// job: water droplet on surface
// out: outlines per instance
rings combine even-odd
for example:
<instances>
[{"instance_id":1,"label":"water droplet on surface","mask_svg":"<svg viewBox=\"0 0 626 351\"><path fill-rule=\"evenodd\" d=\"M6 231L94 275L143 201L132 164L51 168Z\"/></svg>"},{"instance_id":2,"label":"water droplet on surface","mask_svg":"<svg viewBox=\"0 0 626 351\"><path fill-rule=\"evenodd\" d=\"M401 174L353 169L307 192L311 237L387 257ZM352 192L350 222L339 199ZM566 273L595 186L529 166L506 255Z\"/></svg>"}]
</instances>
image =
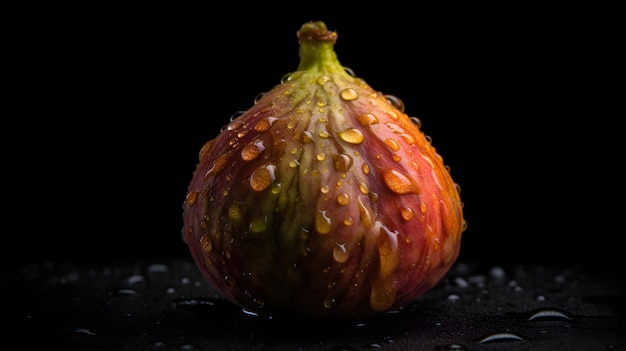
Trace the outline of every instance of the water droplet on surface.
<instances>
[{"instance_id":1,"label":"water droplet on surface","mask_svg":"<svg viewBox=\"0 0 626 351\"><path fill-rule=\"evenodd\" d=\"M571 320L571 317L564 312L552 309L541 309L543 310L538 310L531 314L528 318L529 321L534 320Z\"/></svg>"},{"instance_id":2,"label":"water droplet on surface","mask_svg":"<svg viewBox=\"0 0 626 351\"><path fill-rule=\"evenodd\" d=\"M72 328L71 331L73 333L85 335L97 336L97 334L93 332L86 328L82 328L78 327L76 328Z\"/></svg>"},{"instance_id":3,"label":"water droplet on surface","mask_svg":"<svg viewBox=\"0 0 626 351\"><path fill-rule=\"evenodd\" d=\"M451 302L455 302L460 300L462 298L459 295L455 294L451 294L447 296L446 300Z\"/></svg>"},{"instance_id":4,"label":"water droplet on surface","mask_svg":"<svg viewBox=\"0 0 626 351\"><path fill-rule=\"evenodd\" d=\"M447 345L439 345L435 346L435 351L464 351L468 349L464 346L459 344L449 344Z\"/></svg>"},{"instance_id":5,"label":"water droplet on surface","mask_svg":"<svg viewBox=\"0 0 626 351\"><path fill-rule=\"evenodd\" d=\"M124 280L125 285L131 287L135 287L144 285L146 282L146 278L142 275L136 274L126 277Z\"/></svg>"},{"instance_id":6,"label":"water droplet on surface","mask_svg":"<svg viewBox=\"0 0 626 351\"><path fill-rule=\"evenodd\" d=\"M482 338L476 342L482 344L486 343L499 342L520 341L524 340L522 337L516 334L507 332L504 332L500 333L495 333Z\"/></svg>"},{"instance_id":7,"label":"water droplet on surface","mask_svg":"<svg viewBox=\"0 0 626 351\"><path fill-rule=\"evenodd\" d=\"M354 128L348 128L348 129L338 132L337 134L340 139L346 142L353 144L361 144L364 140L364 136L360 129Z\"/></svg>"},{"instance_id":8,"label":"water droplet on surface","mask_svg":"<svg viewBox=\"0 0 626 351\"><path fill-rule=\"evenodd\" d=\"M456 286L461 288L465 288L469 287L469 284L467 280L462 277L455 277L453 280Z\"/></svg>"},{"instance_id":9,"label":"water droplet on surface","mask_svg":"<svg viewBox=\"0 0 626 351\"><path fill-rule=\"evenodd\" d=\"M163 342L159 341L152 343L152 348L148 351L165 351L166 349L166 344Z\"/></svg>"},{"instance_id":10,"label":"water droplet on surface","mask_svg":"<svg viewBox=\"0 0 626 351\"><path fill-rule=\"evenodd\" d=\"M506 274L505 270L502 267L498 266L494 266L496 267L492 267L489 271L489 276L494 279L499 280L501 280L506 278Z\"/></svg>"},{"instance_id":11,"label":"water droplet on surface","mask_svg":"<svg viewBox=\"0 0 626 351\"><path fill-rule=\"evenodd\" d=\"M349 88L342 90L340 93L341 98L347 101L350 101L355 100L358 98L358 94L355 89L350 88Z\"/></svg>"},{"instance_id":12,"label":"water droplet on surface","mask_svg":"<svg viewBox=\"0 0 626 351\"><path fill-rule=\"evenodd\" d=\"M137 295L137 291L133 289L118 289L109 293L109 296L113 297L118 296L126 296Z\"/></svg>"},{"instance_id":13,"label":"water droplet on surface","mask_svg":"<svg viewBox=\"0 0 626 351\"><path fill-rule=\"evenodd\" d=\"M241 313L246 316L249 317L255 317L255 318L260 316L258 312L245 308L241 308Z\"/></svg>"},{"instance_id":14,"label":"water droplet on surface","mask_svg":"<svg viewBox=\"0 0 626 351\"><path fill-rule=\"evenodd\" d=\"M169 266L166 264L152 263L147 266L146 271L149 273L167 273L169 270Z\"/></svg>"}]
</instances>

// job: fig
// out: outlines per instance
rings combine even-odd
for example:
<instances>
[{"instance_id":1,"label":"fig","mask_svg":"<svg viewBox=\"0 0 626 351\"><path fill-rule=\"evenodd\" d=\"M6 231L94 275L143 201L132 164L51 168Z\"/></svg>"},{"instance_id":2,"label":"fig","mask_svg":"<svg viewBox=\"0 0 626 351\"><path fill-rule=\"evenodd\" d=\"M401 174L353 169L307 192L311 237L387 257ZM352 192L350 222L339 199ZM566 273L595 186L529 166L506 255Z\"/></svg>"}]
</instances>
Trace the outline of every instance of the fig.
<instances>
[{"instance_id":1,"label":"fig","mask_svg":"<svg viewBox=\"0 0 626 351\"><path fill-rule=\"evenodd\" d=\"M334 49L338 35L321 21L309 21L296 32L299 43L299 65L266 93L260 94L249 109L229 121L215 137L202 146L183 205L183 237L198 268L206 279L223 297L249 312L271 316L283 315L340 320L361 320L382 312L401 309L434 287L447 273L459 254L461 238L466 227L459 188L428 137L422 132L419 119L406 115L402 100L375 90L340 63Z\"/></svg>"}]
</instances>

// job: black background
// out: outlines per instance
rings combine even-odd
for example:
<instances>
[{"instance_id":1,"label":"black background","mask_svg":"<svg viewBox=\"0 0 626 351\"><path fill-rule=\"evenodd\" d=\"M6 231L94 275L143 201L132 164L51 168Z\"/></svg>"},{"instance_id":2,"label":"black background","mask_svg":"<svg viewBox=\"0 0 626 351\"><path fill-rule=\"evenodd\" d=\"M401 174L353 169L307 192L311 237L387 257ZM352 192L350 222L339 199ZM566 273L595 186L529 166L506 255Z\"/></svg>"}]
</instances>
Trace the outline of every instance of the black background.
<instances>
[{"instance_id":1,"label":"black background","mask_svg":"<svg viewBox=\"0 0 626 351\"><path fill-rule=\"evenodd\" d=\"M497 263L547 261L611 265L621 256L623 188L618 123L624 111L610 108L623 82L614 76L618 42L610 38L617 26L610 9L527 7L489 7L403 8L391 4L353 5L349 12L339 13L328 4L309 4L299 9L278 7L181 7L37 8L18 13L5 54L12 79L3 128L5 202L3 257L10 263L32 260L75 260L102 261L123 259L185 257L189 253L181 238L183 200L202 144L214 136L234 112L250 107L256 94L270 89L299 64L296 32L306 20L323 20L339 37L336 48L339 60L376 89L403 99L407 114L421 118L423 127L461 187L468 227L464 235L460 259Z\"/></svg>"}]
</instances>

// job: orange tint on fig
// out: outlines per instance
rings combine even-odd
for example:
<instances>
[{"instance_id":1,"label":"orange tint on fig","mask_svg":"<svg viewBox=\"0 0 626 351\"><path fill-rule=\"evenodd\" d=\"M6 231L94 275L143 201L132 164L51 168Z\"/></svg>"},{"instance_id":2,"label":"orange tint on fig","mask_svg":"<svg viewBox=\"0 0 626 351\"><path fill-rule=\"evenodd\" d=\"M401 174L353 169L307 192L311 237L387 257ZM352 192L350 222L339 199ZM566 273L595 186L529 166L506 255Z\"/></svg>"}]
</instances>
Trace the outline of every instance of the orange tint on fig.
<instances>
[{"instance_id":1,"label":"orange tint on fig","mask_svg":"<svg viewBox=\"0 0 626 351\"><path fill-rule=\"evenodd\" d=\"M297 70L287 75L244 113L229 123L218 136L203 147L183 205L183 236L199 269L210 284L229 300L247 309L262 314L358 320L392 309L398 309L416 300L440 281L458 257L462 233L466 227L458 187L433 146L421 131L418 119L407 116L401 99L381 94L341 65L334 51L337 34L328 30L323 22L307 22L298 32L301 60Z\"/></svg>"}]
</instances>

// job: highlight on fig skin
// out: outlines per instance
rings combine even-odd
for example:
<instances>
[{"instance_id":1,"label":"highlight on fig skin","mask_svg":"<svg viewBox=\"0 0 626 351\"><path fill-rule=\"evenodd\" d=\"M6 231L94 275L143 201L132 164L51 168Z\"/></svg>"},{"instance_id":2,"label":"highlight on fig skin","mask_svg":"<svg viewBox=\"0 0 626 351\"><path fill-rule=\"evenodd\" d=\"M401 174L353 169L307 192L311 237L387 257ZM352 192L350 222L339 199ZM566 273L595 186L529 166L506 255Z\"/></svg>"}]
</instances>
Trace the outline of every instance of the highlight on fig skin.
<instances>
[{"instance_id":1,"label":"highlight on fig skin","mask_svg":"<svg viewBox=\"0 0 626 351\"><path fill-rule=\"evenodd\" d=\"M340 63L334 50L338 35L318 21L305 23L297 33L300 45L300 61L296 70L285 75L279 84L259 96L248 110L232 119L217 136L203 145L183 206L183 237L197 266L209 283L226 298L245 309L259 314L359 320L391 309L400 309L424 294L440 281L458 257L462 234L466 228L459 188L428 137L422 133L419 119L406 115L402 99L378 92Z\"/></svg>"}]
</instances>

